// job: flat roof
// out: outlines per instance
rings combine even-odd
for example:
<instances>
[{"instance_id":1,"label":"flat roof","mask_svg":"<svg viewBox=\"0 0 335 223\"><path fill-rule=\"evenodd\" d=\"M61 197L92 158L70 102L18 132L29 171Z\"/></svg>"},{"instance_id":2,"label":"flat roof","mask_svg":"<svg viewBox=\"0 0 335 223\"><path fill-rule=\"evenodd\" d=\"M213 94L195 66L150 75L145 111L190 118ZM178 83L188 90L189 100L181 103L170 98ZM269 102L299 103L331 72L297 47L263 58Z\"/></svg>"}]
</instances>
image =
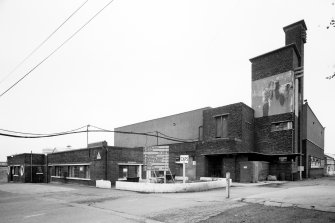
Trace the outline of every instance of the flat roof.
<instances>
[{"instance_id":1,"label":"flat roof","mask_svg":"<svg viewBox=\"0 0 335 223\"><path fill-rule=\"evenodd\" d=\"M260 55L252 58L248 60L252 63L253 63L253 61L262 57L264 57L277 52L280 51L284 50L288 48L292 48L292 46L295 51L298 57L301 58L301 56L297 48L296 44L292 43L290 44L289 44L285 46L274 50Z\"/></svg>"},{"instance_id":2,"label":"flat roof","mask_svg":"<svg viewBox=\"0 0 335 223\"><path fill-rule=\"evenodd\" d=\"M301 24L306 31L307 29L307 27L304 20L299 20L301 21L298 21L289 25L288 25L284 27L283 28L284 31L290 28L299 24Z\"/></svg>"}]
</instances>

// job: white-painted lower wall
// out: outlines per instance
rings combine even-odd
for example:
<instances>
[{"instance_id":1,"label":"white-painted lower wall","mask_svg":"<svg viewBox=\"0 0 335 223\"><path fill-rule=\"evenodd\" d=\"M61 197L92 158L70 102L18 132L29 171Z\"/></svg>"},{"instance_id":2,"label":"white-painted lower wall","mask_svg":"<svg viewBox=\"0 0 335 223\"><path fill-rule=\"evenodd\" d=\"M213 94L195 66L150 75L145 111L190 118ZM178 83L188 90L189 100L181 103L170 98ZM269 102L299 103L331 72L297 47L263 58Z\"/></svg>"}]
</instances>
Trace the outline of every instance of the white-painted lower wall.
<instances>
[{"instance_id":1,"label":"white-painted lower wall","mask_svg":"<svg viewBox=\"0 0 335 223\"><path fill-rule=\"evenodd\" d=\"M204 182L184 183L186 184L181 183L169 184L147 183L143 183L120 181L116 181L116 189L133 191L151 193L165 193L186 192L190 192L203 191L217 188L221 188L226 187L226 182L225 178L221 178L222 180Z\"/></svg>"},{"instance_id":2,"label":"white-painted lower wall","mask_svg":"<svg viewBox=\"0 0 335 223\"><path fill-rule=\"evenodd\" d=\"M111 188L111 181L101 180L96 180L96 187L101 188Z\"/></svg>"}]
</instances>

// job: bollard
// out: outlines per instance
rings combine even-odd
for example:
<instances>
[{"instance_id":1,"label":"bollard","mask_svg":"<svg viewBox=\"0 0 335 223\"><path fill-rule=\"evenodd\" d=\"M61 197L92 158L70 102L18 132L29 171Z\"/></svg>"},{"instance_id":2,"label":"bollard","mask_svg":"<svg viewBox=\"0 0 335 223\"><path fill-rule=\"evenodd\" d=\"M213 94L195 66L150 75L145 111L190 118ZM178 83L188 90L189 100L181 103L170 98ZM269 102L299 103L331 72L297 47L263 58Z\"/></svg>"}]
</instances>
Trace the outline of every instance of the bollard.
<instances>
[{"instance_id":1,"label":"bollard","mask_svg":"<svg viewBox=\"0 0 335 223\"><path fill-rule=\"evenodd\" d=\"M226 190L226 194L227 198L230 198L230 172L226 172L226 179L227 183Z\"/></svg>"}]
</instances>

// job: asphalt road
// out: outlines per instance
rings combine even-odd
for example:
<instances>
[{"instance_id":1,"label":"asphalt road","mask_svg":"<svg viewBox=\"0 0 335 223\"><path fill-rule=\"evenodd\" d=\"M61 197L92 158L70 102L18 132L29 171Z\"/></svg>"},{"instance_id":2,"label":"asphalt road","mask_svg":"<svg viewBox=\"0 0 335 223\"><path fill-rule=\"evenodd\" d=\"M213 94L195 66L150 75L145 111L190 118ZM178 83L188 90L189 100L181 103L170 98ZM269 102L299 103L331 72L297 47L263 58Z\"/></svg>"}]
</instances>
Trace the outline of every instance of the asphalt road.
<instances>
[{"instance_id":1,"label":"asphalt road","mask_svg":"<svg viewBox=\"0 0 335 223\"><path fill-rule=\"evenodd\" d=\"M276 215L280 216L285 215L285 208L291 211L291 218L287 218L284 222L288 222L296 216L299 220L299 215L310 216L310 222L318 222L318 208L324 208L329 218L324 218L324 222L331 222L335 217L335 178L325 178L317 180L310 180L298 182L289 182L282 184L239 184L231 189L231 198L227 199L224 189L193 193L155 194L148 194L110 189L105 189L76 185L48 184L30 184L10 183L0 184L0 222L125 222L253 222L257 222L261 219L254 218L263 216L269 219ZM302 214L305 212L315 212L315 215Z\"/></svg>"}]
</instances>

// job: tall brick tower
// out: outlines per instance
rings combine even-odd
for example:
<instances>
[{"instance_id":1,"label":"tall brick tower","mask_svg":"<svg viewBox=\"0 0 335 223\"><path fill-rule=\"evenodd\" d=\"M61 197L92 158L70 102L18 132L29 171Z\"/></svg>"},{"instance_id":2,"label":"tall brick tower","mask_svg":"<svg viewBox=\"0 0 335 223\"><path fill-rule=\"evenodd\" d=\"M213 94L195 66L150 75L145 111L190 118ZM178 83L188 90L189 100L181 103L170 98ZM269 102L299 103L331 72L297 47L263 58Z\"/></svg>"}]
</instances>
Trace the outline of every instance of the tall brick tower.
<instances>
[{"instance_id":1,"label":"tall brick tower","mask_svg":"<svg viewBox=\"0 0 335 223\"><path fill-rule=\"evenodd\" d=\"M286 36L286 45L283 47L256 57L251 59L252 67L252 107L255 111L255 150L259 153L267 155L269 161L273 164L273 174L281 176L282 180L291 180L299 177L298 170L298 166L301 166L301 134L303 91L303 76L302 69L304 61L304 43L306 43L306 32L307 28L305 22L302 20L287 26L283 28Z\"/></svg>"}]
</instances>

